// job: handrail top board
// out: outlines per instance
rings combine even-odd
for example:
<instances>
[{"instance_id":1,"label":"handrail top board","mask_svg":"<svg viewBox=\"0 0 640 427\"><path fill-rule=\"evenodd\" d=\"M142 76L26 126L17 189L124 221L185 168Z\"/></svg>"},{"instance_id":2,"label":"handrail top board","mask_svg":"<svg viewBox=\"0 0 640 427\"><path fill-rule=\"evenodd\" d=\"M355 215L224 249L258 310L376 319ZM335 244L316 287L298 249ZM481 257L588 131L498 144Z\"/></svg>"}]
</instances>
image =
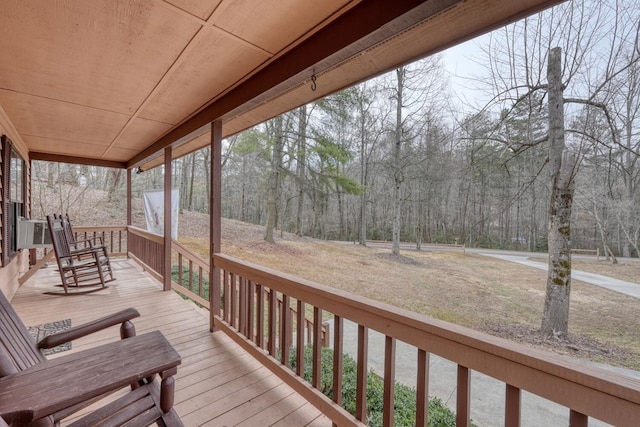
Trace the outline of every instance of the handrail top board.
<instances>
[{"instance_id":1,"label":"handrail top board","mask_svg":"<svg viewBox=\"0 0 640 427\"><path fill-rule=\"evenodd\" d=\"M44 361L21 372L0 378L0 416L26 422L43 417L121 387L125 387L129 385L159 372L175 373L176 368L181 362L181 357L159 330L60 357Z\"/></svg>"}]
</instances>

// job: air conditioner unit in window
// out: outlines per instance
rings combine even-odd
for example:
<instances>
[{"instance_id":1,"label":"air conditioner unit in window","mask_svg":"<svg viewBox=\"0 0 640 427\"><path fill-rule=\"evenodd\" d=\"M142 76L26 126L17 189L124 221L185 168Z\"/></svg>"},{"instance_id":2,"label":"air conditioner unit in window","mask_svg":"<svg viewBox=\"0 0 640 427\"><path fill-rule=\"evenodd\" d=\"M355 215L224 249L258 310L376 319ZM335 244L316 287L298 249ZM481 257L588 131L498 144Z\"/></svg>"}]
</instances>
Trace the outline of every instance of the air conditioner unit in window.
<instances>
[{"instance_id":1,"label":"air conditioner unit in window","mask_svg":"<svg viewBox=\"0 0 640 427\"><path fill-rule=\"evenodd\" d=\"M51 237L50 233L48 229L48 223L44 220L28 220L21 217L17 222L17 249L50 247L52 246Z\"/></svg>"}]
</instances>

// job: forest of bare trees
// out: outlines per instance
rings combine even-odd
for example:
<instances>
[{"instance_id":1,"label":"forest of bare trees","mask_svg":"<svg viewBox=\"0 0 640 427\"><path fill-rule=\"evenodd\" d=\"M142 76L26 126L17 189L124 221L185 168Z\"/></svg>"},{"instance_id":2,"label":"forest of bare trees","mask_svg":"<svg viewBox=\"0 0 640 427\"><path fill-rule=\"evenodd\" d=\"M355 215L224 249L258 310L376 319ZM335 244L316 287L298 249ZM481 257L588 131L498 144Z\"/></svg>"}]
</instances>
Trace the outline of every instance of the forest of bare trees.
<instances>
[{"instance_id":1,"label":"forest of bare trees","mask_svg":"<svg viewBox=\"0 0 640 427\"><path fill-rule=\"evenodd\" d=\"M640 244L640 220L638 151L640 143L640 71L638 37L640 12L632 0L569 2L499 30L476 42L478 55L472 60L482 63L485 71L469 84L492 99L484 105L458 104L440 55L432 56L300 108L227 139L224 148L223 185L223 216L267 226L267 240L280 230L325 239L339 239L365 243L366 239L458 243L470 246L546 251L549 247L549 205L554 188L549 133L547 68L548 56L554 47L562 48L561 73L565 115L561 160L569 163L573 200L571 215L571 247L607 250L618 256L638 256ZM181 209L207 212L210 154L205 148L174 161L174 186L180 189ZM111 197L124 191L124 171L98 171L94 168L52 166L50 171L34 170L41 180L68 173L71 181L85 174L89 186L106 189ZM162 188L162 167L134 176L134 196L142 191Z\"/></svg>"}]
</instances>

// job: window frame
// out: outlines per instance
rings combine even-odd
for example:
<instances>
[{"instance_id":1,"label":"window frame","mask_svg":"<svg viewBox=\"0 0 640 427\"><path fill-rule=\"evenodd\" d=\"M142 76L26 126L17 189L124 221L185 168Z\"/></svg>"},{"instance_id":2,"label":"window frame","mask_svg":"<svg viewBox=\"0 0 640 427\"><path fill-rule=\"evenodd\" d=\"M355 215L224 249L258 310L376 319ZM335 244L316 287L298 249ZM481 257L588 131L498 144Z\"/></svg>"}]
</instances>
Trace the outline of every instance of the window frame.
<instances>
[{"instance_id":1,"label":"window frame","mask_svg":"<svg viewBox=\"0 0 640 427\"><path fill-rule=\"evenodd\" d=\"M27 176L27 165L25 160L15 147L11 140L5 135L1 135L0 140L2 147L2 192L1 196L2 200L2 265L6 267L16 255L20 252L17 247L17 222L20 216L27 216L26 204Z\"/></svg>"}]
</instances>

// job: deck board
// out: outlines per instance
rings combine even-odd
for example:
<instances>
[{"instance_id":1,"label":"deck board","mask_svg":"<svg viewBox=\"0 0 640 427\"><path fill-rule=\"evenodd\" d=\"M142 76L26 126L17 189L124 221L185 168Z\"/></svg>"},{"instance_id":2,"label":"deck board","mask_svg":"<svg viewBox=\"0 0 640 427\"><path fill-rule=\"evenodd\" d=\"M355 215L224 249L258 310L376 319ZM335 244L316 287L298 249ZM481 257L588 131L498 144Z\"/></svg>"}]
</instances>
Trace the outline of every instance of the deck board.
<instances>
[{"instance_id":1,"label":"deck board","mask_svg":"<svg viewBox=\"0 0 640 427\"><path fill-rule=\"evenodd\" d=\"M117 280L110 282L107 289L91 294L72 296L47 295L43 292L54 290L60 279L53 265L42 269L21 287L11 302L26 326L70 318L74 326L129 307L137 308L142 316L133 321L138 334L156 330L161 330L183 358L176 377L175 407L186 426L214 425L219 426L270 426L331 426L331 421L252 357L221 331L210 333L207 313L173 292L162 292L160 284L131 260L116 259L112 263ZM73 342L72 353L119 339L118 329L114 327Z\"/></svg>"}]
</instances>

